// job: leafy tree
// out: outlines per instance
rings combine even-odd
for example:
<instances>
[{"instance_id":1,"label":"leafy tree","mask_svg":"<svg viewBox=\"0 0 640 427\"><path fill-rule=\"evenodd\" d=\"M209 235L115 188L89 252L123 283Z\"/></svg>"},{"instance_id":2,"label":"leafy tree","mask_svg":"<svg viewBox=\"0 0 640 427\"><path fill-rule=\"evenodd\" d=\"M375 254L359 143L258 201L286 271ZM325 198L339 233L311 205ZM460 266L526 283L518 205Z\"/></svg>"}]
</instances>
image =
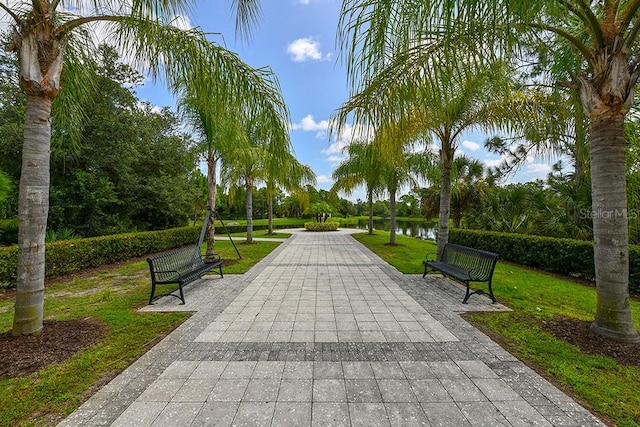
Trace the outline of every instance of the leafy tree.
<instances>
[{"instance_id":1,"label":"leafy tree","mask_svg":"<svg viewBox=\"0 0 640 427\"><path fill-rule=\"evenodd\" d=\"M235 88L242 99L262 99L255 89L252 70L226 50L206 40L205 34L199 30L181 30L171 24L175 17L187 12L194 2L185 0L167 2L150 0L137 2L124 6L120 2L100 1L91 2L88 8L77 8L75 2L52 0L33 2L1 2L0 7L11 21L12 27L8 49L17 54L20 71L20 86L26 95L22 165L19 192L20 229L19 234L18 275L13 335L25 335L40 332L43 323L44 289L45 232L49 207L51 126L52 103L58 97L63 107L67 124L64 128L73 131L79 127L70 124L80 118L77 100L87 92L88 74L83 66L94 55L91 40L84 28L93 23L101 22L105 31L120 48L141 64L145 64L153 77L158 77L162 72L165 81L171 86L181 79L199 79L203 76L213 76ZM258 6L256 0L234 1L239 10L238 21L242 25L255 18ZM65 70L65 91L60 81Z\"/></svg>"},{"instance_id":2,"label":"leafy tree","mask_svg":"<svg viewBox=\"0 0 640 427\"><path fill-rule=\"evenodd\" d=\"M624 130L625 119L633 102L634 91L640 72L640 64L637 60L640 10L638 1L609 1L599 2L539 0L524 2L518 0L409 2L398 0L343 0L340 29L345 51L353 53L347 61L349 73L358 82L367 82L389 63L389 57L401 57L405 68L428 63L431 75L438 76L442 66L446 71L452 61L433 61L434 58L455 58L456 66L469 67L485 60L491 61L501 55L507 58L520 55L520 49L538 43L540 51L552 52L549 65L562 74L553 73L559 84L575 92L589 121L592 198L597 304L592 330L612 339L628 342L640 342L640 336L634 327L629 304L628 210L626 184L626 148Z\"/></svg>"},{"instance_id":3,"label":"leafy tree","mask_svg":"<svg viewBox=\"0 0 640 427\"><path fill-rule=\"evenodd\" d=\"M420 200L413 194L404 194L399 198L398 211L398 217L417 217L421 216L420 205Z\"/></svg>"}]
</instances>

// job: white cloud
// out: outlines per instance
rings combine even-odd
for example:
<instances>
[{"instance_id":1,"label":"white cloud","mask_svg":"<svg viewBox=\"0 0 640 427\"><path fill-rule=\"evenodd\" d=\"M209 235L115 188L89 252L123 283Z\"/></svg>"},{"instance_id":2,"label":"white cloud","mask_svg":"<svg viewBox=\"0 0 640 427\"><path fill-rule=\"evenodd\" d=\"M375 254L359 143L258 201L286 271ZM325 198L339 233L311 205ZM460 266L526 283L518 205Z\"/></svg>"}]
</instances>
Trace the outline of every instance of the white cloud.
<instances>
[{"instance_id":1,"label":"white cloud","mask_svg":"<svg viewBox=\"0 0 640 427\"><path fill-rule=\"evenodd\" d=\"M486 158L482 160L486 167L490 167L490 168L499 166L504 163L504 162L506 158L505 156L502 156L496 159L488 159Z\"/></svg>"},{"instance_id":2,"label":"white cloud","mask_svg":"<svg viewBox=\"0 0 640 427\"><path fill-rule=\"evenodd\" d=\"M321 132L326 135L328 128L329 123L328 120L323 120L316 122L312 114L307 114L299 123L295 123L291 125L292 130L313 131Z\"/></svg>"},{"instance_id":3,"label":"white cloud","mask_svg":"<svg viewBox=\"0 0 640 427\"><path fill-rule=\"evenodd\" d=\"M537 178L545 178L550 173L552 169L550 165L541 163L529 163L525 168L524 173L534 179Z\"/></svg>"},{"instance_id":4,"label":"white cloud","mask_svg":"<svg viewBox=\"0 0 640 427\"><path fill-rule=\"evenodd\" d=\"M333 183L333 180L331 176L327 175L320 175L318 176L317 177L317 182L318 184L327 183Z\"/></svg>"},{"instance_id":5,"label":"white cloud","mask_svg":"<svg viewBox=\"0 0 640 427\"><path fill-rule=\"evenodd\" d=\"M327 159L331 164L334 167L336 167L347 157L343 156L331 155L327 157Z\"/></svg>"},{"instance_id":6,"label":"white cloud","mask_svg":"<svg viewBox=\"0 0 640 427\"><path fill-rule=\"evenodd\" d=\"M189 17L187 16L177 16L172 20L171 25L181 30L189 30L194 28L193 24L191 22Z\"/></svg>"},{"instance_id":7,"label":"white cloud","mask_svg":"<svg viewBox=\"0 0 640 427\"><path fill-rule=\"evenodd\" d=\"M332 57L330 53L326 54L322 52L320 43L311 37L297 39L287 46L287 51L294 62L305 62L309 60L316 61L328 60Z\"/></svg>"},{"instance_id":8,"label":"white cloud","mask_svg":"<svg viewBox=\"0 0 640 427\"><path fill-rule=\"evenodd\" d=\"M476 151L480 149L480 145L477 143L472 141L466 140L464 141L463 141L461 145L465 148L471 151Z\"/></svg>"}]
</instances>

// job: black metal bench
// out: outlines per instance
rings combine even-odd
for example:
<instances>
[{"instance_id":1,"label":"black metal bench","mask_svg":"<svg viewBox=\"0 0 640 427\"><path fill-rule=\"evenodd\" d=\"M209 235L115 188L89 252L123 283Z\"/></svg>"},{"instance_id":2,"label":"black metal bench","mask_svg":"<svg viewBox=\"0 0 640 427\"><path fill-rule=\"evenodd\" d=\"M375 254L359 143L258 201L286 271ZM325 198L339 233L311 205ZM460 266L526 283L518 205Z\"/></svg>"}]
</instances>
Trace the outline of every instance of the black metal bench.
<instances>
[{"instance_id":1,"label":"black metal bench","mask_svg":"<svg viewBox=\"0 0 640 427\"><path fill-rule=\"evenodd\" d=\"M466 294L462 303L466 304L470 296L474 294L487 294L495 304L496 300L492 290L492 278L496 263L499 257L498 254L454 244L447 243L439 261L431 261L427 260L423 261L424 269L423 277L425 277L429 270L439 271L445 276L458 280L466 285ZM470 291L470 282L488 282L488 293L482 290Z\"/></svg>"},{"instance_id":2,"label":"black metal bench","mask_svg":"<svg viewBox=\"0 0 640 427\"><path fill-rule=\"evenodd\" d=\"M199 245L192 245L187 247L182 248L147 258L150 269L152 284L150 299L149 304L160 297L170 295L179 298L182 304L185 304L183 285L187 284L200 278L206 273L218 267L220 276L223 277L222 268L223 263L219 255L215 255L215 258L211 261L204 262ZM178 284L179 296L174 294L175 290L171 292L159 295L155 295L157 285L164 285L167 284Z\"/></svg>"}]
</instances>

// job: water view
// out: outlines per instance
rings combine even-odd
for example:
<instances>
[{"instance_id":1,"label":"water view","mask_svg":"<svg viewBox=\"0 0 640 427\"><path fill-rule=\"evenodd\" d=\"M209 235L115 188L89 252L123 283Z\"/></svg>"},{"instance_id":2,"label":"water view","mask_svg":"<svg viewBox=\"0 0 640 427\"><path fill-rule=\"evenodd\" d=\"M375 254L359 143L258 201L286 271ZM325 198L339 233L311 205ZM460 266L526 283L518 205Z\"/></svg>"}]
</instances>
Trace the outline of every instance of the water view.
<instances>
[{"instance_id":1,"label":"water view","mask_svg":"<svg viewBox=\"0 0 640 427\"><path fill-rule=\"evenodd\" d=\"M399 234L411 237L415 237L423 239L436 240L437 223L431 222L396 221L396 233ZM386 231L390 231L390 220L386 219L380 220L374 220L374 229ZM368 220L364 219L359 221L356 227L359 229L368 229Z\"/></svg>"}]
</instances>

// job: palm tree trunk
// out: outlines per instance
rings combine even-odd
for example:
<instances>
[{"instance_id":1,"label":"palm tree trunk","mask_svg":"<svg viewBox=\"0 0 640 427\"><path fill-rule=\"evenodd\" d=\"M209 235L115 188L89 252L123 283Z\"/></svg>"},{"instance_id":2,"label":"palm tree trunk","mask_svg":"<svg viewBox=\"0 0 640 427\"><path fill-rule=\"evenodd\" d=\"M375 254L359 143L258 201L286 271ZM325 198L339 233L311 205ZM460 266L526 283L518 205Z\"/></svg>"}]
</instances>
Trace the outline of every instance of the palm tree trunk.
<instances>
[{"instance_id":1,"label":"palm tree trunk","mask_svg":"<svg viewBox=\"0 0 640 427\"><path fill-rule=\"evenodd\" d=\"M437 259L440 259L444 251L444 247L448 243L449 225L451 198L451 181L450 174L452 161L455 153L451 147L451 143L446 139L442 141L441 158L442 171L441 182L439 212L439 220L437 242Z\"/></svg>"},{"instance_id":2,"label":"palm tree trunk","mask_svg":"<svg viewBox=\"0 0 640 427\"><path fill-rule=\"evenodd\" d=\"M273 200L271 196L268 196L268 234L270 235L274 233L273 228Z\"/></svg>"},{"instance_id":3,"label":"palm tree trunk","mask_svg":"<svg viewBox=\"0 0 640 427\"><path fill-rule=\"evenodd\" d=\"M246 238L247 243L253 243L253 236L252 207L252 194L253 184L251 178L247 178L245 187L246 189L246 208L247 230L247 240Z\"/></svg>"},{"instance_id":4,"label":"palm tree trunk","mask_svg":"<svg viewBox=\"0 0 640 427\"><path fill-rule=\"evenodd\" d=\"M13 336L32 334L41 331L43 326L45 259L45 239L49 206L50 163L51 115L52 102L48 97L27 95L24 131L24 140L18 205L19 229L18 241L19 246L15 311L13 329Z\"/></svg>"},{"instance_id":5,"label":"palm tree trunk","mask_svg":"<svg viewBox=\"0 0 640 427\"><path fill-rule=\"evenodd\" d=\"M397 188L392 188L389 190L390 194L390 244L395 246L396 242L396 209L397 205L396 200L396 196Z\"/></svg>"},{"instance_id":6,"label":"palm tree trunk","mask_svg":"<svg viewBox=\"0 0 640 427\"><path fill-rule=\"evenodd\" d=\"M268 233L269 235L273 234L273 195L275 192L273 187L275 186L268 182L267 187L267 191L268 213Z\"/></svg>"},{"instance_id":7,"label":"palm tree trunk","mask_svg":"<svg viewBox=\"0 0 640 427\"><path fill-rule=\"evenodd\" d=\"M627 208L624 124L624 113L612 114L592 114L590 127L591 139L590 156L591 160L592 208L594 243L594 259L596 276L597 298L596 318L591 328L596 332L612 339L625 342L640 342L640 336L634 328L629 303L628 213Z\"/></svg>"},{"instance_id":8,"label":"palm tree trunk","mask_svg":"<svg viewBox=\"0 0 640 427\"><path fill-rule=\"evenodd\" d=\"M369 190L368 195L368 232L369 236L374 234L373 229L373 192Z\"/></svg>"},{"instance_id":9,"label":"palm tree trunk","mask_svg":"<svg viewBox=\"0 0 640 427\"><path fill-rule=\"evenodd\" d=\"M217 191L216 178L216 168L217 162L214 154L207 157L207 175L208 195L207 206L211 211L206 231L206 252L205 259L209 260L214 258L215 248L214 250L215 242L215 215Z\"/></svg>"}]
</instances>

